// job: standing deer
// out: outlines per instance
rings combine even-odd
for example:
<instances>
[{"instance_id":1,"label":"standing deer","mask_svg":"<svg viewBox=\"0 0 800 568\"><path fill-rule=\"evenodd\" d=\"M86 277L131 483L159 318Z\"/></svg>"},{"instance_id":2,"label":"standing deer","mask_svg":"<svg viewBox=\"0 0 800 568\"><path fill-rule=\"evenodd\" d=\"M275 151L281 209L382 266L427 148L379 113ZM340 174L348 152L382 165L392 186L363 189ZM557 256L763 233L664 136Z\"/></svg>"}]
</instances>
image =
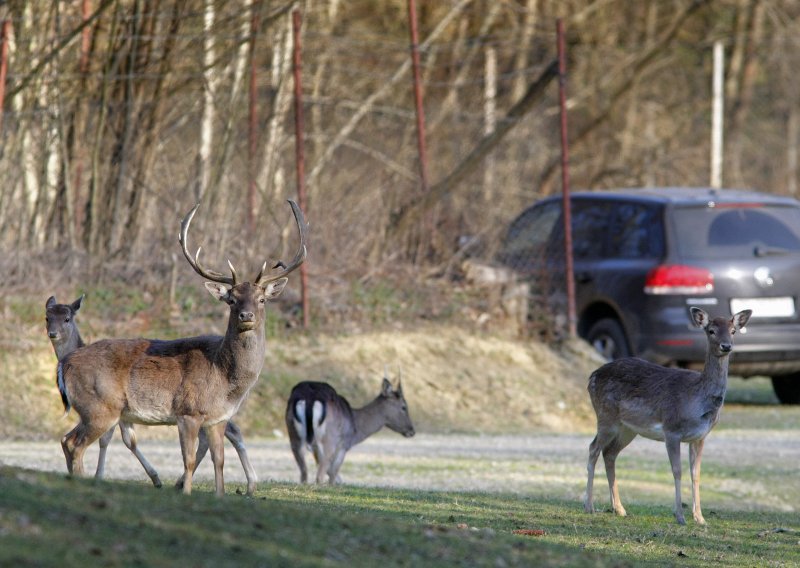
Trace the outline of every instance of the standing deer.
<instances>
[{"instance_id":1,"label":"standing deer","mask_svg":"<svg viewBox=\"0 0 800 568\"><path fill-rule=\"evenodd\" d=\"M75 317L82 305L83 295L71 304L58 304L53 295L46 301L46 325L49 338L59 361L77 349L86 346L80 334ZM155 487L160 488L162 484L157 472L145 457L138 449L133 425L120 420L119 426L123 441L126 446L136 457L142 465ZM98 439L100 448L95 478L103 479L107 448L113 436L114 430L114 425ZM67 404L62 391L62 401Z\"/></svg>"},{"instance_id":2,"label":"standing deer","mask_svg":"<svg viewBox=\"0 0 800 568\"><path fill-rule=\"evenodd\" d=\"M200 249L192 258L187 249L187 233L199 203L182 220L179 240L185 257L196 273L212 281L204 284L212 296L229 305L230 311L225 336L206 335L166 341L143 339L102 340L71 353L58 363L58 384L65 401L65 411L74 408L80 416L79 424L62 438L62 444L69 473L83 475L83 455L87 446L120 421L154 425L177 424L184 466L183 493L191 494L199 431L205 427L215 472L215 491L218 496L224 495L223 467L224 459L223 438L227 424L256 382L263 365L266 348L264 324L266 301L280 295L288 280L285 276L297 269L305 260L307 227L300 208L290 200L300 239L299 248L293 260L277 275L266 276L266 261L252 282L241 282L229 260L231 277L202 267L199 262Z\"/></svg>"},{"instance_id":3,"label":"standing deer","mask_svg":"<svg viewBox=\"0 0 800 568\"><path fill-rule=\"evenodd\" d=\"M415 433L399 380L397 389L393 390L391 383L384 376L380 395L363 408L355 409L327 383L307 381L298 383L292 390L287 405L285 420L292 450L300 471L300 483L307 483L308 475L305 459L306 446L311 450L318 466L315 482L322 484L327 473L330 484L342 483L338 473L348 450L385 426L407 437L412 437Z\"/></svg>"},{"instance_id":4,"label":"standing deer","mask_svg":"<svg viewBox=\"0 0 800 568\"><path fill-rule=\"evenodd\" d=\"M79 331L75 317L83 302L84 295L71 304L58 304L53 295L46 301L46 322L48 335L57 357L60 360L73 351L85 345ZM247 479L247 494L252 495L255 490L257 478L246 451L241 430L230 420L226 427L225 436L230 440L237 452ZM137 458L150 478L155 487L160 488L162 483L155 469L138 449L133 423L120 420L119 425L120 431L124 444ZM107 448L113 436L114 430L113 426L98 439L100 448L95 478L103 479ZM199 434L199 444L195 469L202 459L208 446L207 437L202 428ZM175 485L182 487L183 477Z\"/></svg>"},{"instance_id":5,"label":"standing deer","mask_svg":"<svg viewBox=\"0 0 800 568\"><path fill-rule=\"evenodd\" d=\"M610 362L596 370L590 377L588 389L597 418L597 434L591 443L589 453L587 490L584 508L587 513L594 512L592 494L595 463L602 450L609 485L612 508L617 515L625 516L626 512L620 501L615 475L615 460L619 453L638 435L665 442L675 482L675 516L678 523L685 524L681 501L681 467L680 442L688 442L692 485L692 511L695 522L705 524L700 505L700 465L705 438L718 421L726 392L729 358L733 345L733 335L747 324L753 311L745 309L730 318L718 317L711 320L705 311L693 306L690 311L693 324L704 329L709 343L703 372L664 367L636 358L624 358Z\"/></svg>"}]
</instances>

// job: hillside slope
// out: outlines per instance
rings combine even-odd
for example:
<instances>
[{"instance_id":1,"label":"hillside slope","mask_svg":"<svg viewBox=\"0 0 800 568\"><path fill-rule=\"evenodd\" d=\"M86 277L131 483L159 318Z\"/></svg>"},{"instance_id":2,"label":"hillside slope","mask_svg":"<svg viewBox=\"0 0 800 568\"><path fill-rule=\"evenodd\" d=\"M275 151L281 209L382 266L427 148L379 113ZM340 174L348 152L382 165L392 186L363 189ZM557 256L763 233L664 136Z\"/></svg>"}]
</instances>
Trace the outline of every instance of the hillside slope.
<instances>
[{"instance_id":1,"label":"hillside slope","mask_svg":"<svg viewBox=\"0 0 800 568\"><path fill-rule=\"evenodd\" d=\"M417 430L433 432L481 432L570 431L591 429L594 421L585 387L590 372L602 362L582 341L568 342L557 350L538 343L495 337L450 326L429 326L410 331L387 331L345 335L292 335L270 340L263 374L236 420L249 437L271 436L275 430L282 431L285 401L293 385L300 380L327 380L356 407L364 404L377 395L385 365L393 382L401 370L403 386ZM0 416L0 435L5 439L38 439L59 438L77 421L74 412L65 418L55 383L55 358L44 334L31 329L30 342L4 349L0 355ZM144 435L170 435L162 427Z\"/></svg>"}]
</instances>

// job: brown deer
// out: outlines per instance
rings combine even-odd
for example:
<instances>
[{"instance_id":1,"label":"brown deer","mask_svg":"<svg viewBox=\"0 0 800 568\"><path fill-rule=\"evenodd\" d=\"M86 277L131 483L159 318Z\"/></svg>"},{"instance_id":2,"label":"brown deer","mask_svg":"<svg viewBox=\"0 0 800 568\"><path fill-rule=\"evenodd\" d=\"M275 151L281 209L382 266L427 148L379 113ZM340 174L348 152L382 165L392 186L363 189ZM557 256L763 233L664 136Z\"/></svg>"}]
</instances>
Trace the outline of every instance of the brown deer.
<instances>
[{"instance_id":1,"label":"brown deer","mask_svg":"<svg viewBox=\"0 0 800 568\"><path fill-rule=\"evenodd\" d=\"M305 448L311 449L318 467L315 482L322 484L327 474L330 484L342 483L338 473L348 450L385 426L407 437L414 436L415 432L403 394L401 383L394 391L388 379L384 377L380 395L363 408L355 409L327 383L307 381L299 383L292 389L287 405L285 420L292 450L300 471L300 483L307 483L308 475L305 459Z\"/></svg>"},{"instance_id":2,"label":"brown deer","mask_svg":"<svg viewBox=\"0 0 800 568\"><path fill-rule=\"evenodd\" d=\"M258 379L264 360L266 345L264 325L266 301L280 295L288 280L285 276L297 269L305 260L307 227L300 208L290 200L300 239L299 248L293 260L276 275L266 276L266 261L253 281L240 281L230 261L231 277L202 267L199 262L200 248L193 258L187 250L187 233L199 203L182 219L180 237L182 251L195 272L212 281L205 284L212 296L229 305L230 310L226 334L222 336L202 336L171 340L128 339L99 341L67 355L58 365L58 382L67 410L74 408L80 416L79 424L64 436L62 444L69 473L83 475L83 457L86 447L120 421L154 425L177 424L184 466L183 493L191 494L199 430L205 427L215 472L215 493L220 496L224 494L223 468L224 456L223 438L226 426Z\"/></svg>"},{"instance_id":3,"label":"brown deer","mask_svg":"<svg viewBox=\"0 0 800 568\"><path fill-rule=\"evenodd\" d=\"M753 311L744 309L729 319L722 317L711 319L705 311L693 306L690 311L693 324L704 329L708 343L705 365L702 372L661 366L636 358L617 359L599 368L590 377L588 389L597 418L597 434L590 444L585 512L594 512L592 495L594 470L598 456L602 451L610 490L612 508L617 515L625 516L626 512L620 501L615 474L615 461L619 453L638 435L665 442L675 484L675 516L678 524L685 524L681 501L681 442L688 442L692 488L692 511L695 522L705 524L700 505L700 465L705 438L718 421L726 392L729 358L733 345L733 335L747 324Z\"/></svg>"},{"instance_id":4,"label":"brown deer","mask_svg":"<svg viewBox=\"0 0 800 568\"><path fill-rule=\"evenodd\" d=\"M84 294L71 304L59 304L53 295L46 301L46 322L48 335L57 357L60 360L73 351L85 345L77 325L76 316L82 305ZM247 481L247 495L252 495L255 491L257 480L255 472L249 460L241 431L233 421L229 421L225 430L225 435L235 448L242 464ZM156 470L138 449L133 423L120 420L119 424L120 432L124 443L140 462L156 488L160 488L162 483ZM114 426L99 438L99 453L95 477L101 480L104 476L104 468L108 445L113 437ZM199 431L199 443L195 469L203 458L208 448L207 436L204 429ZM180 489L183 484L183 477L175 484Z\"/></svg>"},{"instance_id":5,"label":"brown deer","mask_svg":"<svg viewBox=\"0 0 800 568\"><path fill-rule=\"evenodd\" d=\"M82 305L83 295L71 304L59 304L53 295L46 301L46 323L48 335L58 360L60 361L77 349L85 346L77 325L76 316ZM120 420L119 426L123 441L126 446L136 457L142 465L155 487L160 488L162 484L157 472L145 457L138 449L133 425ZM104 476L104 470L107 448L113 436L114 425L99 438L99 451L97 467L95 477L101 480Z\"/></svg>"}]
</instances>

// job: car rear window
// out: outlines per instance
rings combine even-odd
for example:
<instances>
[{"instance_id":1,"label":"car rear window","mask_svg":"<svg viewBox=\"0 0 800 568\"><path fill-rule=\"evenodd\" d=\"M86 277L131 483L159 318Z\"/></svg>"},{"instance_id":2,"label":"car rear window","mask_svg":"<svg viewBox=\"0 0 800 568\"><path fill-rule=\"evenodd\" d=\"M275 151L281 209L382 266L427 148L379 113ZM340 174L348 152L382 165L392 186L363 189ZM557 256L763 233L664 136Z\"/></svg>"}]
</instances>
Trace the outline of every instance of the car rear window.
<instances>
[{"instance_id":1,"label":"car rear window","mask_svg":"<svg viewBox=\"0 0 800 568\"><path fill-rule=\"evenodd\" d=\"M750 256L764 256L772 254L785 254L800 253L800 207L748 203L744 204L721 204L713 207L703 206L677 206L673 213L678 251L683 258L738 258Z\"/></svg>"}]
</instances>

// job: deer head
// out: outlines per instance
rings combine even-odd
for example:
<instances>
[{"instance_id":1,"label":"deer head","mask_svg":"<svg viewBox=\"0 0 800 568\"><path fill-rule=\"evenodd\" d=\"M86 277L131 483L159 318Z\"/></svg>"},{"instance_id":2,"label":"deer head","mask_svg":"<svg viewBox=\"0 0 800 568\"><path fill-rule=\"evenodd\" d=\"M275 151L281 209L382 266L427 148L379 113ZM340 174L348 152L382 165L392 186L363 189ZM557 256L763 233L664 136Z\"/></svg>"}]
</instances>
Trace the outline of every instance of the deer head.
<instances>
[{"instance_id":1,"label":"deer head","mask_svg":"<svg viewBox=\"0 0 800 568\"><path fill-rule=\"evenodd\" d=\"M382 382L380 398L383 402L384 406L385 425L392 430L401 434L406 437L412 437L415 433L414 427L409 414L407 405L402 390L401 379L398 379L397 389L394 390L391 383L385 375Z\"/></svg>"},{"instance_id":2,"label":"deer head","mask_svg":"<svg viewBox=\"0 0 800 568\"><path fill-rule=\"evenodd\" d=\"M74 320L75 316L81 307L84 298L84 294L71 304L58 304L54 296L51 296L46 303L46 326L49 339L54 342L68 340L76 328Z\"/></svg>"},{"instance_id":3,"label":"deer head","mask_svg":"<svg viewBox=\"0 0 800 568\"><path fill-rule=\"evenodd\" d=\"M266 302L278 296L284 288L288 280L287 275L298 268L305 260L307 253L306 241L307 227L302 211L294 201L289 200L299 232L300 243L297 253L288 266L280 261L272 267L283 269L277 274L267 276L267 264L266 260L252 282L240 280L232 263L228 260L231 276L201 266L199 259L201 246L192 258L187 249L187 237L190 224L200 204L195 205L182 221L179 241L184 255L195 272L212 281L205 283L206 288L212 296L230 306L229 332L246 333L263 329Z\"/></svg>"}]
</instances>

